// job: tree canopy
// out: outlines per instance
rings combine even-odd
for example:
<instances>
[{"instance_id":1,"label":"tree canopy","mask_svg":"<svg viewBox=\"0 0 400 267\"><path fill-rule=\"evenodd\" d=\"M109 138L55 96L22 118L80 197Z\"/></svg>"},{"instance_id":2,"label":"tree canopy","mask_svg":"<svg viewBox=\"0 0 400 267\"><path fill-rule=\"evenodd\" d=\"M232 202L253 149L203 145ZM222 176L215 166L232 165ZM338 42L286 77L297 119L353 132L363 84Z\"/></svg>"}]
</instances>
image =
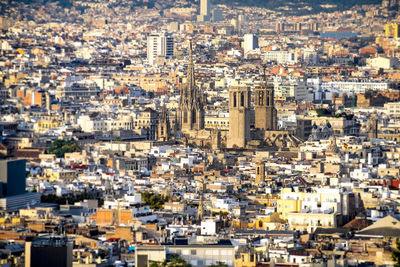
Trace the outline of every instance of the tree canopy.
<instances>
[{"instance_id":1,"label":"tree canopy","mask_svg":"<svg viewBox=\"0 0 400 267\"><path fill-rule=\"evenodd\" d=\"M331 111L327 109L319 108L320 109L315 109L315 113L316 112L318 117L324 116L322 117L331 116Z\"/></svg>"},{"instance_id":2,"label":"tree canopy","mask_svg":"<svg viewBox=\"0 0 400 267\"><path fill-rule=\"evenodd\" d=\"M219 261L215 264L209 265L209 267L227 267L229 266L225 263Z\"/></svg>"},{"instance_id":3,"label":"tree canopy","mask_svg":"<svg viewBox=\"0 0 400 267\"><path fill-rule=\"evenodd\" d=\"M282 224L286 222L285 220L281 218L278 212L273 212L275 213L272 213L270 217L270 221L274 223L282 223Z\"/></svg>"},{"instance_id":4,"label":"tree canopy","mask_svg":"<svg viewBox=\"0 0 400 267\"><path fill-rule=\"evenodd\" d=\"M396 247L397 248L393 249L392 254L392 258L395 263L394 267L399 267L400 265L400 241L398 240L396 240Z\"/></svg>"},{"instance_id":5,"label":"tree canopy","mask_svg":"<svg viewBox=\"0 0 400 267\"><path fill-rule=\"evenodd\" d=\"M77 144L76 143L72 141L62 140L57 139L56 141L55 139L47 150L47 152L51 154L55 154L58 157L64 157L65 153L76 152L80 152L81 150Z\"/></svg>"},{"instance_id":6,"label":"tree canopy","mask_svg":"<svg viewBox=\"0 0 400 267\"><path fill-rule=\"evenodd\" d=\"M192 267L192 265L186 262L183 258L179 257L173 257L173 258L169 260L170 261L165 260L162 262L154 262L150 263L149 267Z\"/></svg>"},{"instance_id":7,"label":"tree canopy","mask_svg":"<svg viewBox=\"0 0 400 267\"><path fill-rule=\"evenodd\" d=\"M170 197L165 197L159 194L156 194L148 192L143 192L142 195L142 199L146 205L149 205L151 209L155 209L157 210L162 208L164 203L170 200Z\"/></svg>"}]
</instances>

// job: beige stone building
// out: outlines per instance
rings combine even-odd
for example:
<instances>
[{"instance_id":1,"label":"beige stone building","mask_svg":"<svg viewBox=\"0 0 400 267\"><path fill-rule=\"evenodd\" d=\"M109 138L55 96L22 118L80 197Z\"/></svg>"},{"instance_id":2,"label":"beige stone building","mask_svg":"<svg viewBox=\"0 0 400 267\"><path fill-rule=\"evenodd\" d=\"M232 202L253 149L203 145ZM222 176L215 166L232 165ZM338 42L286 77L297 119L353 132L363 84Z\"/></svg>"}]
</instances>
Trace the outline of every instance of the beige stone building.
<instances>
[{"instance_id":1,"label":"beige stone building","mask_svg":"<svg viewBox=\"0 0 400 267\"><path fill-rule=\"evenodd\" d=\"M255 90L255 104L254 102L255 110L255 128L266 130L277 130L277 111L274 106L274 90L272 85L268 85L257 87Z\"/></svg>"},{"instance_id":2,"label":"beige stone building","mask_svg":"<svg viewBox=\"0 0 400 267\"><path fill-rule=\"evenodd\" d=\"M313 232L318 227L329 228L333 228L337 227L337 212L332 212L330 213L287 213L287 217L290 229L303 231L306 230L309 232Z\"/></svg>"},{"instance_id":3,"label":"beige stone building","mask_svg":"<svg viewBox=\"0 0 400 267\"><path fill-rule=\"evenodd\" d=\"M250 91L248 87L235 86L229 89L229 131L227 143L227 148L244 148L250 139Z\"/></svg>"}]
</instances>

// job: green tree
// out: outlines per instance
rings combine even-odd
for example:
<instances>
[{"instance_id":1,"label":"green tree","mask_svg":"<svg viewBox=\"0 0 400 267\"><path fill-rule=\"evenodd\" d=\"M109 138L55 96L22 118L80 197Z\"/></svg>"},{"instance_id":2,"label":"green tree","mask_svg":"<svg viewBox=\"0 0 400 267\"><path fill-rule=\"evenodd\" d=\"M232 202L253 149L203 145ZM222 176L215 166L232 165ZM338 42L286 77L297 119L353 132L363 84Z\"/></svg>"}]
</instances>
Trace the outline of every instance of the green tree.
<instances>
[{"instance_id":1,"label":"green tree","mask_svg":"<svg viewBox=\"0 0 400 267\"><path fill-rule=\"evenodd\" d=\"M274 223L283 223L281 224L286 223L284 222L286 221L281 218L280 217L278 212L273 212L275 213L272 213L270 217L270 221Z\"/></svg>"},{"instance_id":2,"label":"green tree","mask_svg":"<svg viewBox=\"0 0 400 267\"><path fill-rule=\"evenodd\" d=\"M216 263L216 264L209 265L209 267L227 267L229 266L225 263L219 261L217 262Z\"/></svg>"},{"instance_id":3,"label":"green tree","mask_svg":"<svg viewBox=\"0 0 400 267\"><path fill-rule=\"evenodd\" d=\"M146 205L149 205L151 209L153 209L158 210L162 208L164 203L170 200L170 197L165 197L159 194L156 194L148 192L143 192L142 195L142 199Z\"/></svg>"},{"instance_id":4,"label":"green tree","mask_svg":"<svg viewBox=\"0 0 400 267\"><path fill-rule=\"evenodd\" d=\"M167 265L167 261L165 260L162 262L155 261L150 263L149 266L150 267L166 267Z\"/></svg>"},{"instance_id":5,"label":"green tree","mask_svg":"<svg viewBox=\"0 0 400 267\"><path fill-rule=\"evenodd\" d=\"M393 266L398 267L400 267L400 242L397 238L396 243L396 248L392 250L392 258L394 262L395 260L395 265Z\"/></svg>"},{"instance_id":6,"label":"green tree","mask_svg":"<svg viewBox=\"0 0 400 267\"><path fill-rule=\"evenodd\" d=\"M168 264L169 267L191 267L191 264L187 263L184 259L180 257L178 257L174 258L176 257L172 258L170 262Z\"/></svg>"},{"instance_id":7,"label":"green tree","mask_svg":"<svg viewBox=\"0 0 400 267\"><path fill-rule=\"evenodd\" d=\"M186 262L183 258L179 257L174 257L170 259L170 261L165 260L162 262L154 262L150 263L149 267L191 267L192 265Z\"/></svg>"},{"instance_id":8,"label":"green tree","mask_svg":"<svg viewBox=\"0 0 400 267\"><path fill-rule=\"evenodd\" d=\"M64 157L65 153L76 152L80 152L81 150L77 144L75 142L71 141L57 139L56 141L55 139L47 150L48 153L50 154L54 154L58 157Z\"/></svg>"},{"instance_id":9,"label":"green tree","mask_svg":"<svg viewBox=\"0 0 400 267\"><path fill-rule=\"evenodd\" d=\"M325 116L323 117L327 116L331 116L331 112L327 109L320 108L315 110L317 114L318 117Z\"/></svg>"},{"instance_id":10,"label":"green tree","mask_svg":"<svg viewBox=\"0 0 400 267\"><path fill-rule=\"evenodd\" d=\"M114 138L113 141L118 142L122 141L122 139L118 136ZM122 130L121 128L120 130Z\"/></svg>"}]
</instances>

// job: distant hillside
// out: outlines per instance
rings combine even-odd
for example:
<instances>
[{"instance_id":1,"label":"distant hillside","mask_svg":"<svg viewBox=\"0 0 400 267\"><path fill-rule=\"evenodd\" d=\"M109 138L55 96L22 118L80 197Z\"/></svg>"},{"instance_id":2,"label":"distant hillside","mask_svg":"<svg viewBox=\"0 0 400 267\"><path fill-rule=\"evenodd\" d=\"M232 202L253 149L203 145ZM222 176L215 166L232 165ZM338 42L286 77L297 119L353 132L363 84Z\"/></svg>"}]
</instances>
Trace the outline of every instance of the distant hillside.
<instances>
[{"instance_id":1,"label":"distant hillside","mask_svg":"<svg viewBox=\"0 0 400 267\"><path fill-rule=\"evenodd\" d=\"M315 12L326 10L344 10L349 8L355 5L370 4L381 4L383 0L218 0L214 0L213 3L220 3L233 5L246 6L255 6L262 7L270 9L278 9L284 6L289 6L293 12L299 11L300 13L307 12L300 9L306 6L312 7L314 13ZM327 5L331 5L335 7L328 8Z\"/></svg>"},{"instance_id":2,"label":"distant hillside","mask_svg":"<svg viewBox=\"0 0 400 267\"><path fill-rule=\"evenodd\" d=\"M381 4L383 0L210 0L214 4L226 4L230 6L234 5L243 6L254 6L268 8L268 9L283 10L282 7L286 6L290 7L288 13L295 13L299 14L312 12L313 13L323 11L345 10L350 8L355 5L370 4ZM170 0L130 0L130 3L128 2L131 6L140 6L145 5L152 8L156 3L161 4L163 3L168 5L172 4ZM43 4L47 2L59 2L60 5L66 7L70 7L72 3L72 0L19 0L27 4L41 3ZM127 1L115 0L112 6L118 6L119 4L126 5ZM200 2L200 0L191 0L191 2ZM304 7L312 7L311 11Z\"/></svg>"}]
</instances>

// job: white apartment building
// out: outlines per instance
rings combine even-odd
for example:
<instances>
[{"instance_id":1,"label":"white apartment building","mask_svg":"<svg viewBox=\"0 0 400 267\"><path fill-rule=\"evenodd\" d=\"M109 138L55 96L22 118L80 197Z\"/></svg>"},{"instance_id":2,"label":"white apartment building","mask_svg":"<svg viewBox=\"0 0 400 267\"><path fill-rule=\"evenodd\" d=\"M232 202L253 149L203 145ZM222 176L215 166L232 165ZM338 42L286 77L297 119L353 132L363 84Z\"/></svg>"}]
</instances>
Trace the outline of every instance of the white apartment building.
<instances>
[{"instance_id":1,"label":"white apartment building","mask_svg":"<svg viewBox=\"0 0 400 267\"><path fill-rule=\"evenodd\" d=\"M264 56L265 60L268 62L275 62L279 64L291 64L296 63L295 57L294 53L292 53L288 51L279 51L281 50L276 51L272 50L273 51L267 51Z\"/></svg>"},{"instance_id":2,"label":"white apartment building","mask_svg":"<svg viewBox=\"0 0 400 267\"><path fill-rule=\"evenodd\" d=\"M400 102L392 102L390 103L386 103L384 104L384 108L386 112L386 114L394 116L400 116Z\"/></svg>"},{"instance_id":3,"label":"white apartment building","mask_svg":"<svg viewBox=\"0 0 400 267\"><path fill-rule=\"evenodd\" d=\"M129 115L122 116L118 118L106 118L104 119L100 117L91 117L88 115L84 115L79 117L77 121L83 132L107 131L122 130L120 129L127 130L132 130L134 125L134 118Z\"/></svg>"},{"instance_id":4,"label":"white apartment building","mask_svg":"<svg viewBox=\"0 0 400 267\"><path fill-rule=\"evenodd\" d=\"M277 204L277 210L281 213L283 218L287 218L289 223L290 229L313 231L318 227L337 227L339 216L346 220L351 220L357 213L359 208L358 201L358 195L344 191L340 188L320 187L322 188L315 188L315 192L310 193L302 192L293 192L289 189L284 189L281 193L281 197Z\"/></svg>"},{"instance_id":5,"label":"white apartment building","mask_svg":"<svg viewBox=\"0 0 400 267\"><path fill-rule=\"evenodd\" d=\"M321 85L321 89L333 92L338 92L340 95L344 93L351 94L353 93L356 94L364 93L369 90L376 91L380 91L385 90L389 88L389 83L385 82L369 81L332 81L328 82L322 82Z\"/></svg>"},{"instance_id":6,"label":"white apartment building","mask_svg":"<svg viewBox=\"0 0 400 267\"><path fill-rule=\"evenodd\" d=\"M390 69L395 68L399 66L399 60L396 58L377 57L376 58L372 58L367 60L367 62L372 68L381 69L379 68L386 69Z\"/></svg>"},{"instance_id":7,"label":"white apartment building","mask_svg":"<svg viewBox=\"0 0 400 267\"><path fill-rule=\"evenodd\" d=\"M238 207L239 205L239 204L235 199L231 198L218 198L213 201L212 200L212 204L213 208L217 209L230 211L231 210L235 207Z\"/></svg>"},{"instance_id":8,"label":"white apartment building","mask_svg":"<svg viewBox=\"0 0 400 267\"><path fill-rule=\"evenodd\" d=\"M318 64L318 52L313 49L305 49L303 52L303 62L309 65L314 65Z\"/></svg>"},{"instance_id":9,"label":"white apartment building","mask_svg":"<svg viewBox=\"0 0 400 267\"><path fill-rule=\"evenodd\" d=\"M284 81L280 76L276 76L274 80L274 84L275 96L278 97L294 98L294 99L299 101L303 100L307 100L312 101L312 95L310 96L308 95L308 91L306 83L303 79L293 78L285 79Z\"/></svg>"},{"instance_id":10,"label":"white apartment building","mask_svg":"<svg viewBox=\"0 0 400 267\"><path fill-rule=\"evenodd\" d=\"M148 140L155 140L155 134L158 123L157 113L154 110L147 109L138 113L125 114L121 114L116 117L107 117L107 118L99 116L94 117L87 115L83 115L78 118L77 123L81 128L83 132L93 132L98 131L105 132L109 131L126 130L139 130L140 134L145 134Z\"/></svg>"},{"instance_id":11,"label":"white apartment building","mask_svg":"<svg viewBox=\"0 0 400 267\"><path fill-rule=\"evenodd\" d=\"M166 32L161 32L163 33L159 33L153 34L148 37L147 44L147 59L151 65L155 64L158 57L159 58L166 59L170 59L173 57L174 53L174 42L173 38L170 34Z\"/></svg>"},{"instance_id":12,"label":"white apartment building","mask_svg":"<svg viewBox=\"0 0 400 267\"><path fill-rule=\"evenodd\" d=\"M243 43L244 53L247 54L247 53L252 51L257 48L258 48L258 37L253 34L245 34L244 37L244 45Z\"/></svg>"}]
</instances>

